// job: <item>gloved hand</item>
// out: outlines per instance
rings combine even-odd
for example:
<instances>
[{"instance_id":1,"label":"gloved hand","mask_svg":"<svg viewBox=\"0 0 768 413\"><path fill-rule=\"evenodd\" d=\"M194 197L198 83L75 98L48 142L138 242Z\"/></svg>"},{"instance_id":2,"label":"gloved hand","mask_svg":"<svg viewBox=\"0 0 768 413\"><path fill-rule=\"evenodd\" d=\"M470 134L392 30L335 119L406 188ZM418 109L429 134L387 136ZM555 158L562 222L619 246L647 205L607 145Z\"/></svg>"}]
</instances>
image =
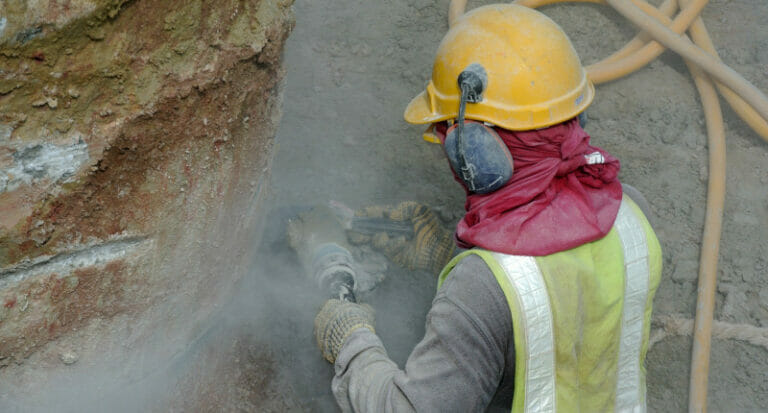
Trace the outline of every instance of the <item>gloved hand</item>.
<instances>
[{"instance_id":1,"label":"gloved hand","mask_svg":"<svg viewBox=\"0 0 768 413\"><path fill-rule=\"evenodd\" d=\"M333 364L347 337L355 330L359 328L366 328L375 333L374 324L374 312L371 306L333 299L329 299L324 305L316 317L314 323L316 340L324 358Z\"/></svg>"},{"instance_id":2,"label":"gloved hand","mask_svg":"<svg viewBox=\"0 0 768 413\"><path fill-rule=\"evenodd\" d=\"M391 236L385 232L379 232L373 235L361 234L352 230L348 231L348 239L353 244L370 243L372 247L384 253L391 261L413 270L421 270L437 273L446 265L453 255L454 247L452 232L444 228L436 214L426 206L412 201L405 201L393 207L372 206L357 212L357 215L372 218L386 218L396 223L409 222L413 227L413 236L409 238L402 236Z\"/></svg>"}]
</instances>

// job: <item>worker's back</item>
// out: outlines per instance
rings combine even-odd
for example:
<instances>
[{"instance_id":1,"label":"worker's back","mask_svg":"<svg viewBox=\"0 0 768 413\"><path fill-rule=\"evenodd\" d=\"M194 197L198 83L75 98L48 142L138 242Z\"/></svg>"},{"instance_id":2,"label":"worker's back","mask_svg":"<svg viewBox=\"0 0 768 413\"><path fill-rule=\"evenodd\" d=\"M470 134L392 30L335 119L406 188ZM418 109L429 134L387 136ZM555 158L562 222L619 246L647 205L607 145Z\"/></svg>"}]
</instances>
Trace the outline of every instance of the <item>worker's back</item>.
<instances>
[{"instance_id":1,"label":"worker's back","mask_svg":"<svg viewBox=\"0 0 768 413\"><path fill-rule=\"evenodd\" d=\"M645 410L645 371L643 363L647 349L652 299L659 281L661 269L661 254L659 244L646 218L637 206L625 196L612 230L605 237L572 249L541 257L516 256L475 249L465 252L481 256L495 276L507 300L512 320L514 339L510 344L514 346L514 378L513 411L606 411ZM441 283L454 267L465 255L456 258L441 275Z\"/></svg>"}]
</instances>

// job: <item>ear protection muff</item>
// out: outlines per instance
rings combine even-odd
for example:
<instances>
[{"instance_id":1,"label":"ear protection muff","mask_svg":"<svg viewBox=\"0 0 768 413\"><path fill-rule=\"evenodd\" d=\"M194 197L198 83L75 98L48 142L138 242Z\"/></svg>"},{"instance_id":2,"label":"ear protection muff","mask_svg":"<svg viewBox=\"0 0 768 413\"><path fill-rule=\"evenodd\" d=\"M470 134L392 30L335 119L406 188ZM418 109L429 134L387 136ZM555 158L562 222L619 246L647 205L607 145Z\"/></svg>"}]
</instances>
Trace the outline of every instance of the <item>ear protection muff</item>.
<instances>
[{"instance_id":1,"label":"ear protection muff","mask_svg":"<svg viewBox=\"0 0 768 413\"><path fill-rule=\"evenodd\" d=\"M508 149L498 134L491 128L479 122L470 121L465 123L464 118L466 103L477 103L482 101L482 94L487 84L487 74L481 65L475 63L468 66L458 77L458 81L461 92L461 97L457 122L447 132L444 144L445 151L452 168L470 192L484 194L492 192L500 188L509 181L513 173L514 167L513 159Z\"/></svg>"},{"instance_id":2,"label":"ear protection muff","mask_svg":"<svg viewBox=\"0 0 768 413\"><path fill-rule=\"evenodd\" d=\"M446 136L444 148L451 166L455 172L471 192L483 194L492 192L500 188L509 181L513 173L513 159L508 149L499 136L493 129L479 122L469 121L464 124L461 143L458 145L458 123L449 129ZM463 160L459 157L459 152L463 152Z\"/></svg>"}]
</instances>

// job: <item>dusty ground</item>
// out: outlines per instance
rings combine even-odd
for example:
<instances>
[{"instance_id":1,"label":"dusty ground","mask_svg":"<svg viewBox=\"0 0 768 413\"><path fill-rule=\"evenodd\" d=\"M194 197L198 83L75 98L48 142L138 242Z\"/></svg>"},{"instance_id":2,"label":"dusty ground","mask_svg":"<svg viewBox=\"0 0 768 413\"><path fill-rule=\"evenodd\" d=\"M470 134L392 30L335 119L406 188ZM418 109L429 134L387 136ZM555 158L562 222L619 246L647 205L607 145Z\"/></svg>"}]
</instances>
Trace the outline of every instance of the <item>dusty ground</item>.
<instances>
[{"instance_id":1,"label":"dusty ground","mask_svg":"<svg viewBox=\"0 0 768 413\"><path fill-rule=\"evenodd\" d=\"M297 0L295 5L297 25L285 49L287 74L283 120L277 137L279 146L273 169L273 203L278 211L292 205L338 200L354 206L412 199L460 212L463 202L461 190L453 181L439 148L420 141L421 127L406 125L401 113L409 100L424 87L430 74L434 50L445 31L447 2L424 0L365 2L346 0L322 3ZM631 77L598 87L597 98L588 112L590 119L587 129L594 141L622 159L622 180L638 187L650 201L665 256L663 281L655 301L655 314L693 316L707 174L707 150L703 116L693 84L681 59L669 53ZM768 210L765 187L768 182L768 145L739 120L726 105L725 114L728 144L728 195L722 241L716 319L768 327L768 260ZM292 389L305 411L335 411L328 387L331 370L312 349L311 322L320 300L307 293L293 270L290 253L282 264L280 231L267 235L267 256L250 282L263 286L262 278L277 279L290 285L291 293L270 289L271 310L284 316L284 322L275 324L279 348L292 347L290 354L276 354L276 372L293 384ZM761 0L716 0L708 5L703 16L723 60L764 91L768 91L768 4ZM765 349L733 340L714 340L710 380L710 411L760 411L768 404L768 353ZM382 287L367 299L377 310L377 327L392 357L401 364L423 332L423 322L434 288L434 280L429 274L409 274L392 269ZM564 27L587 65L621 47L636 31L607 7L583 5L550 6L542 10ZM653 411L681 411L686 407L691 337L670 337L655 345L648 356L649 407ZM301 296L302 307L287 298ZM492 2L475 0L470 7Z\"/></svg>"}]
</instances>

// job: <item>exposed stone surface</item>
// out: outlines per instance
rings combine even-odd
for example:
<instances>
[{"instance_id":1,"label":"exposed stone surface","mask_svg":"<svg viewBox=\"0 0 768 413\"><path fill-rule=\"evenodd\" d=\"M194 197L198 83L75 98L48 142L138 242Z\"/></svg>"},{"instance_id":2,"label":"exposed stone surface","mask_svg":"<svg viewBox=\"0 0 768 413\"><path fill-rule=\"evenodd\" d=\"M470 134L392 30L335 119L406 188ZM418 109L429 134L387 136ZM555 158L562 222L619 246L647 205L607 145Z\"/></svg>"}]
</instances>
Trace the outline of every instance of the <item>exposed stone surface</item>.
<instances>
[{"instance_id":1,"label":"exposed stone surface","mask_svg":"<svg viewBox=\"0 0 768 413\"><path fill-rule=\"evenodd\" d=\"M250 242L258 236L257 209L263 196L261 188L271 160L273 134L279 114L280 53L292 25L292 0L89 0L0 0L0 300L0 382L13 375L18 383L39 381L49 363L92 360L106 349L116 349L114 356L158 331L177 330L180 340L214 309L220 296L228 293L249 262ZM82 349L63 358L61 349L47 344L56 339L82 343Z\"/></svg>"},{"instance_id":2,"label":"exposed stone surface","mask_svg":"<svg viewBox=\"0 0 768 413\"><path fill-rule=\"evenodd\" d=\"M2 0L0 4L0 42L25 43L32 39L43 36L62 27L74 20L91 14L98 10L112 17L116 16L125 0L106 1L102 0L73 0L61 1L39 0Z\"/></svg>"}]
</instances>

